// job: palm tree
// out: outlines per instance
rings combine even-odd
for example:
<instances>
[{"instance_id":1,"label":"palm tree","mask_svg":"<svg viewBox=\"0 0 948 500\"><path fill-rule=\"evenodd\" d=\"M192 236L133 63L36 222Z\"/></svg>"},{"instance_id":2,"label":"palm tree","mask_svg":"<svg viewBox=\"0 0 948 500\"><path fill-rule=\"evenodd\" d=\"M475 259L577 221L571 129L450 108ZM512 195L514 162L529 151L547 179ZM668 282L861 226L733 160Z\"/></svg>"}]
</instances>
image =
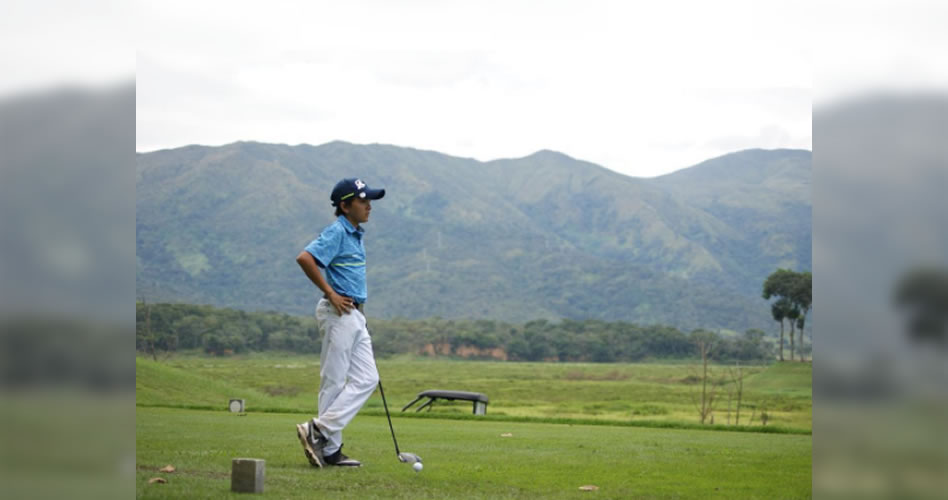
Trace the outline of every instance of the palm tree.
<instances>
[{"instance_id":1,"label":"palm tree","mask_svg":"<svg viewBox=\"0 0 948 500\"><path fill-rule=\"evenodd\" d=\"M802 327L805 323L805 317L811 306L812 298L812 276L809 271L801 273L786 269L779 269L767 277L763 285L763 298L768 300L775 296L778 300L772 305L772 314L775 320L781 322L781 337L780 358L783 362L783 341L784 333L783 320L789 320L790 324L791 360L794 360L795 344L795 333L797 325L801 327L801 348L803 341L803 332Z\"/></svg>"},{"instance_id":2,"label":"palm tree","mask_svg":"<svg viewBox=\"0 0 948 500\"><path fill-rule=\"evenodd\" d=\"M772 304L772 315L775 321L779 322L781 327L780 336L780 342L779 357L780 361L784 361L783 353L784 351L784 321L787 317L789 310L789 300L785 298L782 298Z\"/></svg>"},{"instance_id":3,"label":"palm tree","mask_svg":"<svg viewBox=\"0 0 948 500\"><path fill-rule=\"evenodd\" d=\"M791 299L787 299L788 303L788 309L786 313L786 318L787 318L791 328L790 336L791 350L791 361L793 361L795 349L794 337L796 325L801 315L800 316L801 311L797 304Z\"/></svg>"},{"instance_id":4,"label":"palm tree","mask_svg":"<svg viewBox=\"0 0 948 500\"><path fill-rule=\"evenodd\" d=\"M804 328L807 315L812 305L812 274L809 270L798 274L791 291L792 295L793 301L800 309L800 314L796 325L799 329L800 342L802 351L804 340ZM801 362L805 361L801 353Z\"/></svg>"}]
</instances>

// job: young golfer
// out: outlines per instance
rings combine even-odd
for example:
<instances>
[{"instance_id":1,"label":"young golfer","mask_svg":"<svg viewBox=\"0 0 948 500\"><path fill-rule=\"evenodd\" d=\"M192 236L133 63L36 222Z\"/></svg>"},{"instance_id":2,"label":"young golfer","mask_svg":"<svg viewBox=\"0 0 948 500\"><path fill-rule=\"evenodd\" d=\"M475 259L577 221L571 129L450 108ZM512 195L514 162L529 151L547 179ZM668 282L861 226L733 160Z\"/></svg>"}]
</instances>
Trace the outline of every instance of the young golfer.
<instances>
[{"instance_id":1,"label":"young golfer","mask_svg":"<svg viewBox=\"0 0 948 500\"><path fill-rule=\"evenodd\" d=\"M342 454L342 432L374 391L379 380L371 341L362 308L367 299L365 255L362 224L369 220L372 200L382 199L385 189L370 189L359 179L344 179L334 186L331 197L337 219L301 252L296 259L305 274L322 292L323 296L316 305L315 314L319 330L323 336L317 417L297 425L297 434L307 458L312 465L361 466L360 462ZM321 268L327 273L324 279Z\"/></svg>"}]
</instances>

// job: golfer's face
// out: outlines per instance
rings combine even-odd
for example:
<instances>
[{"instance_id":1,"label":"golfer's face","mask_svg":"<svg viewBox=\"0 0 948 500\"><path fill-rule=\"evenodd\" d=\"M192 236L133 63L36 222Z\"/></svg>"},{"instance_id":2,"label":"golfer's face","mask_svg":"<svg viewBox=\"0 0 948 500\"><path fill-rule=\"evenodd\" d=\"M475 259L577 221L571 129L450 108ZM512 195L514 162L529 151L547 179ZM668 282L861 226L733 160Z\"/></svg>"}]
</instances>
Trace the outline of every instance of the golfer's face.
<instances>
[{"instance_id":1,"label":"golfer's face","mask_svg":"<svg viewBox=\"0 0 948 500\"><path fill-rule=\"evenodd\" d=\"M366 199L357 198L350 204L349 216L358 223L363 223L368 221L371 209L371 205L370 201Z\"/></svg>"}]
</instances>

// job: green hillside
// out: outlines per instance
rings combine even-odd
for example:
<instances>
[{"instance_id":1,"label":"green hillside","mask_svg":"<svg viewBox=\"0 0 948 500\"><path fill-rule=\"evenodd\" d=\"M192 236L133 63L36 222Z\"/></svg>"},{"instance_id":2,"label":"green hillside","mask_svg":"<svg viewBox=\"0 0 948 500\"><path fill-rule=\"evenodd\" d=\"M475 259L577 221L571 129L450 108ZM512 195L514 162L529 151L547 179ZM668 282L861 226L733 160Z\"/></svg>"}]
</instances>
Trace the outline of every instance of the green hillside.
<instances>
[{"instance_id":1,"label":"green hillside","mask_svg":"<svg viewBox=\"0 0 948 500\"><path fill-rule=\"evenodd\" d=\"M722 241L716 255L722 255L722 264L728 271L747 278L748 291L757 292L760 284L751 278L773 272L775 266L800 270L811 268L812 255L811 153L807 151L786 151L779 156L763 150L750 150L709 160L698 165L656 178L652 182L696 206L730 227L741 229L741 237L735 241ZM757 243L753 245L740 244L742 240Z\"/></svg>"},{"instance_id":2,"label":"green hillside","mask_svg":"<svg viewBox=\"0 0 948 500\"><path fill-rule=\"evenodd\" d=\"M810 269L810 198L804 190L788 190L788 186L809 185L811 153L804 151L747 151L712 160L689 171L714 170L715 183L676 174L654 179L633 178L548 150L524 158L483 162L407 148L334 142L319 146L237 143L219 147L192 146L137 155L137 293L151 301L176 301L299 314L310 314L317 291L300 272L293 257L333 219L327 193L341 177L356 176L388 190L386 198L373 204L373 219L366 225L371 313L379 318L487 318L521 323L536 318L570 318L669 324L688 331L696 327L775 331L766 303L759 296L760 283L777 266ZM720 197L698 196L702 182ZM719 209L721 197L737 209Z\"/></svg>"}]
</instances>

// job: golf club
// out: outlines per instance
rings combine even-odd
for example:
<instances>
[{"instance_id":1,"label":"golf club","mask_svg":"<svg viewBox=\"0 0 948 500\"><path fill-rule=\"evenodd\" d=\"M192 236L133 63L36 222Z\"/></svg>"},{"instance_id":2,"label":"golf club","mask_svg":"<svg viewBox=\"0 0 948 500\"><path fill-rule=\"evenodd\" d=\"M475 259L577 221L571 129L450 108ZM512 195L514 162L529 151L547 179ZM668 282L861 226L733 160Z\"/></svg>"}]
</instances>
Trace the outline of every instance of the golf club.
<instances>
[{"instance_id":1,"label":"golf club","mask_svg":"<svg viewBox=\"0 0 948 500\"><path fill-rule=\"evenodd\" d=\"M422 461L421 457L413 453L405 452L400 452L397 441L392 424L381 380L378 381L379 389L382 397L385 410L394 444L396 453L399 461L410 464L421 463Z\"/></svg>"}]
</instances>

